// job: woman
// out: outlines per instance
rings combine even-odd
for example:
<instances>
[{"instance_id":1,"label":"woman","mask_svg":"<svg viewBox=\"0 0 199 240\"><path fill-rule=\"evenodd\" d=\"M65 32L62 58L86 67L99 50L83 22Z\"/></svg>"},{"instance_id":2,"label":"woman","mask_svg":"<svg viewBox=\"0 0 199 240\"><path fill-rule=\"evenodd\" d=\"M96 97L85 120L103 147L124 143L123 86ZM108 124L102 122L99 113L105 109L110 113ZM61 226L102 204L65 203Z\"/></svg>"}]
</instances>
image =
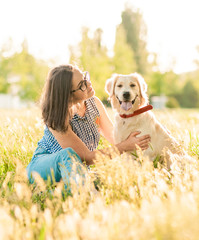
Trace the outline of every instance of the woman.
<instances>
[{"instance_id":1,"label":"woman","mask_svg":"<svg viewBox=\"0 0 199 240\"><path fill-rule=\"evenodd\" d=\"M36 172L40 174L42 178L46 180L50 176L52 180L52 171L53 169L55 179L58 183L62 178L66 188L70 189L70 180L71 176L75 181L76 171L79 175L84 176L82 165L83 160L88 166L94 163L95 156L100 137L100 133L113 145L113 139L112 132L113 128L111 120L110 120L102 103L98 98L94 96L95 93L90 81L89 72L82 73L77 67L70 65L61 65L51 70L47 79L45 87L41 106L43 119L46 126L43 138L38 142L38 146L34 154L32 159L27 168L29 180L33 183L32 172ZM130 135L127 140L115 145L120 153L127 151L134 150L136 143L142 150L147 149L150 140L150 136L135 137L141 132L135 132ZM74 161L79 164L74 171Z\"/></svg>"}]
</instances>

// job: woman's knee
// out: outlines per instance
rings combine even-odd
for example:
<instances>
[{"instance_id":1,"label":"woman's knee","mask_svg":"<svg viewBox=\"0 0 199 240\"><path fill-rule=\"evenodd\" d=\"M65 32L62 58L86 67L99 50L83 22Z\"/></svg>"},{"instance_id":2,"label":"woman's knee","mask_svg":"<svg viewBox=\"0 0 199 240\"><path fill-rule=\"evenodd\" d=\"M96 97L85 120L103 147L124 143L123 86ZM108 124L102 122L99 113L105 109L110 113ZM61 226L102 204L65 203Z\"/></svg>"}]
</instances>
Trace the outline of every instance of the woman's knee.
<instances>
[{"instance_id":1,"label":"woman's knee","mask_svg":"<svg viewBox=\"0 0 199 240\"><path fill-rule=\"evenodd\" d=\"M76 156L76 154L79 158L79 155L70 147L67 148L62 150L64 150L68 152L66 153L72 154Z\"/></svg>"},{"instance_id":2,"label":"woman's knee","mask_svg":"<svg viewBox=\"0 0 199 240\"><path fill-rule=\"evenodd\" d=\"M77 162L82 163L81 158L79 156L73 149L69 147L70 148L62 149L60 152L60 153L62 156L62 160L65 161L73 161Z\"/></svg>"},{"instance_id":3,"label":"woman's knee","mask_svg":"<svg viewBox=\"0 0 199 240\"><path fill-rule=\"evenodd\" d=\"M60 151L61 157L59 154L59 160L60 170L61 172L65 170L66 171L69 173L70 176L71 172L77 173L81 175L84 175L85 171L85 167L81 160L81 159L75 151L71 148L67 148Z\"/></svg>"},{"instance_id":4,"label":"woman's knee","mask_svg":"<svg viewBox=\"0 0 199 240\"><path fill-rule=\"evenodd\" d=\"M52 177L52 171L56 181L60 181L61 178L63 178L63 175L70 175L73 170L81 175L83 175L83 164L80 158L76 152L71 148L65 148L67 149L62 149L61 151L51 154L36 156L33 158L29 164L26 169L29 180L31 183L34 182L33 172L37 172L45 181L48 177L48 176Z\"/></svg>"},{"instance_id":5,"label":"woman's knee","mask_svg":"<svg viewBox=\"0 0 199 240\"><path fill-rule=\"evenodd\" d=\"M50 177L52 180L52 174L54 179L55 178L56 181L60 181L61 177L60 170L59 172L58 159L52 154L45 154L45 155L37 157L34 157L29 164L26 169L29 180L32 182L34 181L34 172L38 173L44 180L46 180Z\"/></svg>"}]
</instances>

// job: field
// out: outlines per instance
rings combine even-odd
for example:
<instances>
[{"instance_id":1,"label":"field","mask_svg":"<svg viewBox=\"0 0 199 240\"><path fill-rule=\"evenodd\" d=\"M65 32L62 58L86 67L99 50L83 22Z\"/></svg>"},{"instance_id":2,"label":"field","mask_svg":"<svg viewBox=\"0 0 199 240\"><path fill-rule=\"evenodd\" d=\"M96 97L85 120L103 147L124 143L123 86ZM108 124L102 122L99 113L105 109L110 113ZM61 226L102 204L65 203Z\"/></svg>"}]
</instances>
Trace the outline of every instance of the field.
<instances>
[{"instance_id":1,"label":"field","mask_svg":"<svg viewBox=\"0 0 199 240\"><path fill-rule=\"evenodd\" d=\"M170 131L192 158L192 160L178 157L173 158L173 163L169 172L163 165L158 163L156 167L139 153L137 161L129 160L126 155L120 156L113 149L111 153L115 158L111 161L108 156L98 155L91 172L86 175L87 182L78 189L72 186L73 196L66 196L63 191L63 182L51 184L42 180L38 175L36 179L37 185L30 185L27 180L25 169L30 160L39 140L43 134L43 126L38 108L23 110L0 110L0 232L0 239L74 239L89 240L100 239L123 240L133 239L137 240L162 239L177 240L199 239L199 166L198 162L199 156L199 110L170 110L154 111L157 117ZM105 147L108 143L102 139L99 147ZM93 187L94 179L98 187L98 192ZM113 116L112 111L108 109L109 115Z\"/></svg>"}]
</instances>

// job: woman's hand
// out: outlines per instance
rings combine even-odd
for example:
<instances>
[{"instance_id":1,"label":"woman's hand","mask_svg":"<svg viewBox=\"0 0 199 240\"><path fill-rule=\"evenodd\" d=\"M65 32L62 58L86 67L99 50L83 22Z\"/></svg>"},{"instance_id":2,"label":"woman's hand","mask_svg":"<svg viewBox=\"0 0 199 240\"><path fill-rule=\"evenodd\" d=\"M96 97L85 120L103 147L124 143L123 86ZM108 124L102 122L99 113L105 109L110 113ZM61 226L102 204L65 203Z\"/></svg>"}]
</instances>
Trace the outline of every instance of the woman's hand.
<instances>
[{"instance_id":1,"label":"woman's hand","mask_svg":"<svg viewBox=\"0 0 199 240\"><path fill-rule=\"evenodd\" d=\"M134 150L136 149L136 145L138 145L142 150L146 150L149 146L149 143L151 139L150 135L146 135L138 137L135 137L141 133L142 132L137 131L132 133L131 133L127 139L126 142L127 146L128 144L130 148L130 150Z\"/></svg>"},{"instance_id":2,"label":"woman's hand","mask_svg":"<svg viewBox=\"0 0 199 240\"><path fill-rule=\"evenodd\" d=\"M142 132L138 131L137 131L132 133L131 133L128 138L124 141L117 145L117 149L118 148L120 152L127 151L137 150L136 149L136 145L138 145L142 150L146 150L149 146L149 143L151 139L150 135L145 135L138 137L136 136L138 135Z\"/></svg>"}]
</instances>

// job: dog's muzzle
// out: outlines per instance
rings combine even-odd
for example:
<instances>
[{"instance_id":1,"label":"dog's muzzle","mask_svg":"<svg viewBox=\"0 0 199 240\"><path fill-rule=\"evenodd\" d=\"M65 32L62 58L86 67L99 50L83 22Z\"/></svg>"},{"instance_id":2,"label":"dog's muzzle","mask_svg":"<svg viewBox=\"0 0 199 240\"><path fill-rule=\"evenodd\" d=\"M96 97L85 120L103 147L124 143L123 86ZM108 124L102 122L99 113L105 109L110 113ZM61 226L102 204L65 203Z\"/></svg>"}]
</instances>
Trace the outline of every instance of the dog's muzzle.
<instances>
[{"instance_id":1,"label":"dog's muzzle","mask_svg":"<svg viewBox=\"0 0 199 240\"><path fill-rule=\"evenodd\" d=\"M123 99L124 97L125 101L128 101L130 98L130 93L128 92L124 92L123 95Z\"/></svg>"},{"instance_id":2,"label":"dog's muzzle","mask_svg":"<svg viewBox=\"0 0 199 240\"><path fill-rule=\"evenodd\" d=\"M122 109L126 111L130 110L132 107L132 106L135 102L138 96L137 94L136 97L131 101L122 101L117 97L118 100ZM129 92L126 92L123 94L123 97L125 93L126 93L126 97L129 93L130 96Z\"/></svg>"}]
</instances>

